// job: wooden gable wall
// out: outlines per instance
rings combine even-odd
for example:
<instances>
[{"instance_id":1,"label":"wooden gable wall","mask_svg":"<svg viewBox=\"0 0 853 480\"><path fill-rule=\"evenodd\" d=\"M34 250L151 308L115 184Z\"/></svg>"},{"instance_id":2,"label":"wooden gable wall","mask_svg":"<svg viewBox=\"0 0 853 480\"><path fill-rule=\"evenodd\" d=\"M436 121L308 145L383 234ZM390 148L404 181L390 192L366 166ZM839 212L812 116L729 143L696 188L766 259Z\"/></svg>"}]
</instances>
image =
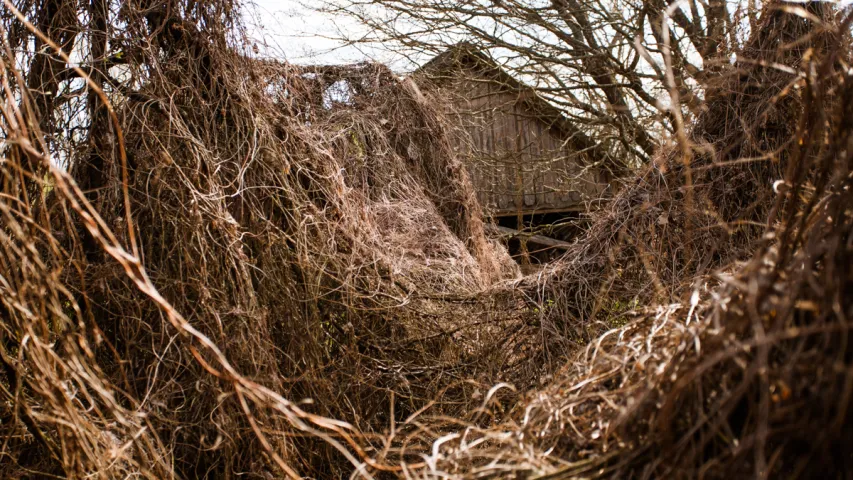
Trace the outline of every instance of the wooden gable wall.
<instances>
[{"instance_id":1,"label":"wooden gable wall","mask_svg":"<svg viewBox=\"0 0 853 480\"><path fill-rule=\"evenodd\" d=\"M488 212L495 216L585 210L585 200L599 197L603 187L602 179L581 154L573 151L565 146L565 138L543 118L535 114L520 97L523 93L468 76L460 76L457 80L445 83L440 97L448 99L449 116L456 125L454 137L455 148L466 164L481 202Z\"/></svg>"}]
</instances>

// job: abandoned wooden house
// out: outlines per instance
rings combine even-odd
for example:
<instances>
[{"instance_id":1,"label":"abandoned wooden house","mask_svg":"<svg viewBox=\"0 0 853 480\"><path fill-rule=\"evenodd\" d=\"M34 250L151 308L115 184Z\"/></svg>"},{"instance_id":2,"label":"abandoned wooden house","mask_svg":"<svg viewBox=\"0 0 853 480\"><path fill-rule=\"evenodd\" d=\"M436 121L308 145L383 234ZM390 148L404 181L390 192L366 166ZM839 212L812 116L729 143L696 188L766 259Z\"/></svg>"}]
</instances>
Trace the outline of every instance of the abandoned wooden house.
<instances>
[{"instance_id":1,"label":"abandoned wooden house","mask_svg":"<svg viewBox=\"0 0 853 480\"><path fill-rule=\"evenodd\" d=\"M535 218L550 214L574 215L588 209L588 202L601 197L609 181L608 172L595 160L604 154L601 148L579 129L557 108L541 97L531 88L514 78L487 56L470 45L464 43L451 48L433 59L412 76L422 90L438 93L446 102L446 112L455 126L453 133L454 148L464 159L481 203L487 214L492 216L498 225L513 226L519 230L536 222Z\"/></svg>"}]
</instances>

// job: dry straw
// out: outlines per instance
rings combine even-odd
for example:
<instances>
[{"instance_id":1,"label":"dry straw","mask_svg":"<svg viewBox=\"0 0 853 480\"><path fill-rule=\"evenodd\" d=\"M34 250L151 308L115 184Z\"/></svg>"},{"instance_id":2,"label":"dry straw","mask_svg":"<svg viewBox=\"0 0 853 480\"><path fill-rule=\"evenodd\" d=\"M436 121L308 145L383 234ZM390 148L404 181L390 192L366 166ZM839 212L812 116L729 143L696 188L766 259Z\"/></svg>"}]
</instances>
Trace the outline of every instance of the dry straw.
<instances>
[{"instance_id":1,"label":"dry straw","mask_svg":"<svg viewBox=\"0 0 853 480\"><path fill-rule=\"evenodd\" d=\"M375 65L303 68L249 57L234 2L90 2L5 3L0 61L0 319L0 476L9 477L107 478L464 477L540 478L815 475L849 471L847 416L852 378L847 340L851 282L851 119L845 24L825 5L768 5L761 25L734 65L721 66L701 118L593 218L592 227L561 260L537 275L521 279L503 248L487 238L471 184L448 142L443 118L416 86ZM71 69L69 51L94 60Z\"/></svg>"}]
</instances>

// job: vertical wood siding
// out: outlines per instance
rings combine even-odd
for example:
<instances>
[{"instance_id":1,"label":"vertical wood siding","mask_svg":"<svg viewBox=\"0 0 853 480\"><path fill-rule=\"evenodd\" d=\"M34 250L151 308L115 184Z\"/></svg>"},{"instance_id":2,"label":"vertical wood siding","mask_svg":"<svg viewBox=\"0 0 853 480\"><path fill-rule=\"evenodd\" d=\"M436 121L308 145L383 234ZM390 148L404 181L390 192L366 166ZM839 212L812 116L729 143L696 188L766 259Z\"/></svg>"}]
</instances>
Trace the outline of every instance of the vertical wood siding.
<instances>
[{"instance_id":1,"label":"vertical wood siding","mask_svg":"<svg viewBox=\"0 0 853 480\"><path fill-rule=\"evenodd\" d=\"M451 117L457 125L453 136L455 148L466 163L481 202L490 213L496 216L538 212L580 210L584 209L584 200L598 198L603 188L594 169L584 168L587 163L582 155L567 148L558 130L533 113L516 93L487 82L469 78L464 78L444 86L442 97L449 99Z\"/></svg>"}]
</instances>

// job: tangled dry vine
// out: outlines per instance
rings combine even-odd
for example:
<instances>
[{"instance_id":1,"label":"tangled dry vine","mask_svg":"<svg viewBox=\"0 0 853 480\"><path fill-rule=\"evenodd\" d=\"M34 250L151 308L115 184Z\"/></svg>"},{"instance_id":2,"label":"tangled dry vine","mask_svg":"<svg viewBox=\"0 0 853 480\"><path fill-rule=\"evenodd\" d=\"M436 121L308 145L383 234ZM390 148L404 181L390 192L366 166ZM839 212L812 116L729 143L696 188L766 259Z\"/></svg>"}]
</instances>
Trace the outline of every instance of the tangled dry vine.
<instances>
[{"instance_id":1,"label":"tangled dry vine","mask_svg":"<svg viewBox=\"0 0 853 480\"><path fill-rule=\"evenodd\" d=\"M853 275L853 110L848 35L851 19L827 3L769 4L743 50L706 88L697 121L679 125L672 141L592 218L591 226L557 262L524 278L501 245L487 236L475 192L451 146L439 101L380 65L302 67L254 57L240 23L240 5L232 1L4 1L0 63L0 367L0 473L6 478L320 478L400 476L414 478L555 478L836 476L848 472L853 369L848 341Z\"/></svg>"}]
</instances>

